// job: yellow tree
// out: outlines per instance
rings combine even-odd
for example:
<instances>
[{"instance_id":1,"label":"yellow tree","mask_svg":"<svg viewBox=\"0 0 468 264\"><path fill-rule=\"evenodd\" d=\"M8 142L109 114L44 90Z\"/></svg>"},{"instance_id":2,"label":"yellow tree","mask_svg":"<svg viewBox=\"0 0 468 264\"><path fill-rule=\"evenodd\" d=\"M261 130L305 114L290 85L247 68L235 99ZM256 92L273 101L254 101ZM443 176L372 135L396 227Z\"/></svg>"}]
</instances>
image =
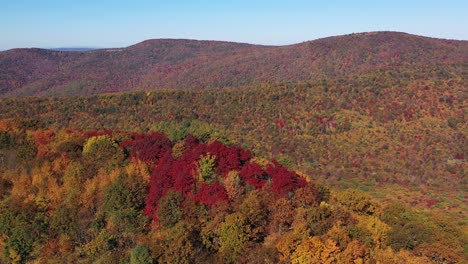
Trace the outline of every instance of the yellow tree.
<instances>
[{"instance_id":1,"label":"yellow tree","mask_svg":"<svg viewBox=\"0 0 468 264\"><path fill-rule=\"evenodd\" d=\"M325 244L321 241L319 237L315 236L314 237L304 240L298 245L296 249L290 257L291 263L298 264L323 264L322 254L325 249Z\"/></svg>"},{"instance_id":2,"label":"yellow tree","mask_svg":"<svg viewBox=\"0 0 468 264\"><path fill-rule=\"evenodd\" d=\"M240 255L242 254L245 248L246 242L250 240L251 236L251 230L246 218L241 213L237 212L226 216L225 221L221 225L218 231L219 241L220 246L219 251L222 257L224 262L235 263Z\"/></svg>"},{"instance_id":3,"label":"yellow tree","mask_svg":"<svg viewBox=\"0 0 468 264\"><path fill-rule=\"evenodd\" d=\"M370 233L376 248L383 248L387 240L389 231L390 231L390 227L378 218L374 216L358 216L357 218L359 222L358 222L357 226L363 229L368 231Z\"/></svg>"}]
</instances>

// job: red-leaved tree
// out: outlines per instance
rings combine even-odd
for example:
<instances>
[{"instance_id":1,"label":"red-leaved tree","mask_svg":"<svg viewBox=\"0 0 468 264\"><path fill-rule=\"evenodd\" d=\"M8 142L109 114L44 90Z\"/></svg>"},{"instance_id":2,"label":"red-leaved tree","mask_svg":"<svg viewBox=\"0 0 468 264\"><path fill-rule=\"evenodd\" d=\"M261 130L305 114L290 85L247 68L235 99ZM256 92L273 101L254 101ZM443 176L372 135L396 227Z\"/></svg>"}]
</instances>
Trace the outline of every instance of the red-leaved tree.
<instances>
[{"instance_id":1,"label":"red-leaved tree","mask_svg":"<svg viewBox=\"0 0 468 264\"><path fill-rule=\"evenodd\" d=\"M284 167L276 163L272 165L270 165L266 168L266 172L272 179L272 183L271 188L274 193L280 196L284 196L298 187L304 187L307 183L303 179L298 177L295 173L288 170Z\"/></svg>"},{"instance_id":2,"label":"red-leaved tree","mask_svg":"<svg viewBox=\"0 0 468 264\"><path fill-rule=\"evenodd\" d=\"M174 161L171 155L166 154L160 161L157 167L152 174L150 180L150 185L148 194L145 202L145 206L144 213L149 217L156 221L157 221L157 210L159 201L173 186L174 182L171 171L172 173L173 165Z\"/></svg>"},{"instance_id":3,"label":"red-leaved tree","mask_svg":"<svg viewBox=\"0 0 468 264\"><path fill-rule=\"evenodd\" d=\"M252 162L247 162L242 168L240 171L240 174L243 181L251 185L256 188L260 188L264 186L266 182L267 178L267 175L259 164Z\"/></svg>"},{"instance_id":4,"label":"red-leaved tree","mask_svg":"<svg viewBox=\"0 0 468 264\"><path fill-rule=\"evenodd\" d=\"M215 172L219 175L226 176L229 171L234 170L240 170L241 168L248 160L252 158L252 154L248 151L244 150L241 148L234 146L229 147L225 145L218 141L214 141L207 146L207 152L211 154L216 156L217 166Z\"/></svg>"},{"instance_id":5,"label":"red-leaved tree","mask_svg":"<svg viewBox=\"0 0 468 264\"><path fill-rule=\"evenodd\" d=\"M209 184L205 183L201 184L195 197L195 202L200 203L207 205L213 205L217 203L218 202L224 201L228 201L229 199L225 189L224 188L219 182L215 182L211 184Z\"/></svg>"},{"instance_id":6,"label":"red-leaved tree","mask_svg":"<svg viewBox=\"0 0 468 264\"><path fill-rule=\"evenodd\" d=\"M136 133L132 135L132 140L123 141L122 145L128 149L130 153L130 156L146 162L156 163L159 159L163 157L166 153L171 151L172 144L170 140L164 135L159 133L154 132L149 134L140 134Z\"/></svg>"}]
</instances>

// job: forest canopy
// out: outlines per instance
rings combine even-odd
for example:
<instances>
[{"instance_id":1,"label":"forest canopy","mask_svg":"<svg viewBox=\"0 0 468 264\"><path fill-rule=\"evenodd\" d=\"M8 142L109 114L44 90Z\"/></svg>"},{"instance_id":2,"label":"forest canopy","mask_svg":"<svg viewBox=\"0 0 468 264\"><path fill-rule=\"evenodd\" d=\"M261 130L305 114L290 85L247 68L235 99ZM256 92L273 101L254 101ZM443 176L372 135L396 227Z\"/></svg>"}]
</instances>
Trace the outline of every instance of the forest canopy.
<instances>
[{"instance_id":1,"label":"forest canopy","mask_svg":"<svg viewBox=\"0 0 468 264\"><path fill-rule=\"evenodd\" d=\"M318 183L311 177L290 169L276 161L256 157L249 151L232 144L228 145L221 143L213 132L203 140L190 135L175 142L162 133L138 133L111 131L54 130L41 128L24 128L18 122L2 122L0 155L2 164L0 172L1 193L0 212L1 261L7 263L152 263L156 262L185 263L215 262L232 263L362 263L378 261L385 263L457 263L462 260L466 239L458 225L442 214L425 215L398 202L379 202L366 193L355 189L338 190Z\"/></svg>"}]
</instances>

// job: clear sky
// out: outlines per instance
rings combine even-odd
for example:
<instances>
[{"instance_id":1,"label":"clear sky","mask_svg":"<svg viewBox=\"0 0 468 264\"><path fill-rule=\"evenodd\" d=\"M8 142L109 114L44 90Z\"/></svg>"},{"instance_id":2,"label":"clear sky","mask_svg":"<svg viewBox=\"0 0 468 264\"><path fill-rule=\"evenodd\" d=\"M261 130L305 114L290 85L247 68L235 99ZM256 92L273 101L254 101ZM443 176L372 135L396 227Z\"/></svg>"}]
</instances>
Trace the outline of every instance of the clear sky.
<instances>
[{"instance_id":1,"label":"clear sky","mask_svg":"<svg viewBox=\"0 0 468 264\"><path fill-rule=\"evenodd\" d=\"M468 0L375 0L360 1L346 0L164 0L0 0L0 50L21 47L124 47L150 38L183 38L213 40L219 40L276 45L290 44L329 36L360 32L390 30L434 37L468 40Z\"/></svg>"}]
</instances>

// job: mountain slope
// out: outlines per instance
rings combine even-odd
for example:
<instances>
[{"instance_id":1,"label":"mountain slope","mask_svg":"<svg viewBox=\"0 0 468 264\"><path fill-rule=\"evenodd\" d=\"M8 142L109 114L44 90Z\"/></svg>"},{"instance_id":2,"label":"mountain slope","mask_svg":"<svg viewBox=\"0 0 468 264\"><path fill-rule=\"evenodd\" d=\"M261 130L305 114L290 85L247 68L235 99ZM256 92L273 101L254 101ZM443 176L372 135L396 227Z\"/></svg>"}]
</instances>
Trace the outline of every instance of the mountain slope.
<instances>
[{"instance_id":1,"label":"mountain slope","mask_svg":"<svg viewBox=\"0 0 468 264\"><path fill-rule=\"evenodd\" d=\"M206 88L248 85L269 82L299 81L337 77L383 69L403 68L407 67L416 68L430 67L436 65L462 64L467 61L468 41L459 41L435 39L394 32L375 32L332 37L286 46L265 46L213 41L177 40L166 39L150 40L122 49L109 49L84 52L70 52L35 49L15 49L0 53L0 96L22 96L77 95L164 88Z\"/></svg>"},{"instance_id":2,"label":"mountain slope","mask_svg":"<svg viewBox=\"0 0 468 264\"><path fill-rule=\"evenodd\" d=\"M460 216L453 217L444 213L418 211L396 201L379 201L356 189L338 190L319 184L304 174L289 169L277 162L253 156L250 151L231 144L226 145L214 138L197 139L192 134L173 142L165 134L106 131L78 131L69 129L57 130L20 127L18 123L0 120L0 263L295 263L463 263L467 256L463 249L467 242Z\"/></svg>"}]
</instances>

